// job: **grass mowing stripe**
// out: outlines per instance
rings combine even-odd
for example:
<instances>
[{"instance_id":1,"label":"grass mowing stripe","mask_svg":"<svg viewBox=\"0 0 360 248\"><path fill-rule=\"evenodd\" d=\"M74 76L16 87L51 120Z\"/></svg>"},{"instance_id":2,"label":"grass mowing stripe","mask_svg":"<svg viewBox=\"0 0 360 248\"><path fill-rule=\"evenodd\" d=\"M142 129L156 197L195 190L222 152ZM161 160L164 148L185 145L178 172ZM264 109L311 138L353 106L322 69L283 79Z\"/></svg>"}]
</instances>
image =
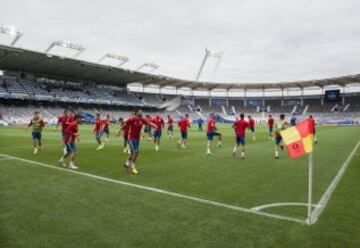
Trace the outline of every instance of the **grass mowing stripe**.
<instances>
[{"instance_id":1,"label":"grass mowing stripe","mask_svg":"<svg viewBox=\"0 0 360 248\"><path fill-rule=\"evenodd\" d=\"M317 206L312 213L310 217L311 218L311 222L309 223L313 224L317 222L319 217L326 206L331 197L339 182L343 176L346 170L352 159L356 153L360 145L360 140L359 140L356 145L343 164L341 168L328 187L322 196L317 205Z\"/></svg>"},{"instance_id":2,"label":"grass mowing stripe","mask_svg":"<svg viewBox=\"0 0 360 248\"><path fill-rule=\"evenodd\" d=\"M307 223L303 220L299 219L280 215L267 213L250 209L232 205L200 198L189 196L182 194L164 190L157 188L131 183L119 180L116 180L87 173L67 169L36 161L21 158L0 153L0 156L14 159L28 163L39 165L45 167L80 175L95 179L114 183L130 187L153 192L160 193L166 195L175 197L189 200L201 203L225 208L241 212L249 213L261 216L298 223L303 224Z\"/></svg>"}]
</instances>

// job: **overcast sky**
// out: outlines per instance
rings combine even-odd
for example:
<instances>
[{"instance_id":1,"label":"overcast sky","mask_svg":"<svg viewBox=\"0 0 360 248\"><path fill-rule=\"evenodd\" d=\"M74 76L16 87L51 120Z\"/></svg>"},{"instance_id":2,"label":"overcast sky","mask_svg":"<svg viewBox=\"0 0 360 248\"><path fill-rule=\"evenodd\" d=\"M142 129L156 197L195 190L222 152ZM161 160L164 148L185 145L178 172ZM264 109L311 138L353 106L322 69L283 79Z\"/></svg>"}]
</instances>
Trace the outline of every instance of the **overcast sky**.
<instances>
[{"instance_id":1,"label":"overcast sky","mask_svg":"<svg viewBox=\"0 0 360 248\"><path fill-rule=\"evenodd\" d=\"M228 0L224 1L200 0L72 0L0 0L0 24L13 25L25 33L18 45L25 48L43 51L53 40L64 39L80 43L88 49L79 58L91 61L95 61L108 51L130 57L130 61L125 67L134 69L144 62L155 62L161 66L156 73L188 79L194 79L206 49L225 52L218 76L213 79L214 60L210 60L200 80L228 82L273 82L311 79L360 73L360 0ZM8 43L6 36L0 35L0 43ZM53 50L57 53L66 52L61 50Z\"/></svg>"}]
</instances>

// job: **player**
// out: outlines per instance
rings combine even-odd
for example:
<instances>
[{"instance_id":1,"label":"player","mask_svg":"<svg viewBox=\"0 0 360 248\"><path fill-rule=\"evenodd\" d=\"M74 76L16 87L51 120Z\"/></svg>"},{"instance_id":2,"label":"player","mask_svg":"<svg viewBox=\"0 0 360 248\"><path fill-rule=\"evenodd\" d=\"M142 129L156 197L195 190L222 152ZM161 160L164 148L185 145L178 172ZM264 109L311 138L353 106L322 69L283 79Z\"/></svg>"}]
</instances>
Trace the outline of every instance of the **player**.
<instances>
[{"instance_id":1,"label":"player","mask_svg":"<svg viewBox=\"0 0 360 248\"><path fill-rule=\"evenodd\" d=\"M123 118L119 118L119 122L120 128L116 136L120 136L121 132L123 132L124 145L123 143L124 150L123 153L127 153L130 154L130 149L128 147L128 139L129 131L128 127L125 126L125 122Z\"/></svg>"},{"instance_id":2,"label":"player","mask_svg":"<svg viewBox=\"0 0 360 248\"><path fill-rule=\"evenodd\" d=\"M210 155L211 153L211 144L214 136L217 136L218 138L218 146L221 147L222 145L221 141L222 139L222 135L218 132L216 132L217 128L216 127L215 114L211 112L210 117L207 123L207 155Z\"/></svg>"},{"instance_id":3,"label":"player","mask_svg":"<svg viewBox=\"0 0 360 248\"><path fill-rule=\"evenodd\" d=\"M106 143L109 142L110 126L110 115L107 115L105 120L103 122L103 132L105 135L105 141Z\"/></svg>"},{"instance_id":4,"label":"player","mask_svg":"<svg viewBox=\"0 0 360 248\"><path fill-rule=\"evenodd\" d=\"M234 122L233 126L235 130L236 143L233 150L233 155L235 158L238 147L240 146L241 150L241 158L244 159L245 159L245 138L246 128L249 128L249 126L248 122L245 121L245 116L242 112L242 114L240 114L240 119L238 119Z\"/></svg>"},{"instance_id":5,"label":"player","mask_svg":"<svg viewBox=\"0 0 360 248\"><path fill-rule=\"evenodd\" d=\"M167 127L168 125L167 129L168 139L173 139L173 125L174 121L172 117L169 114L167 117Z\"/></svg>"},{"instance_id":6,"label":"player","mask_svg":"<svg viewBox=\"0 0 360 248\"><path fill-rule=\"evenodd\" d=\"M316 124L315 125L315 120L311 114L308 119L309 121L310 126L310 130L313 134L314 139L314 143L317 144L317 140L315 128Z\"/></svg>"},{"instance_id":7,"label":"player","mask_svg":"<svg viewBox=\"0 0 360 248\"><path fill-rule=\"evenodd\" d=\"M279 148L282 150L284 150L284 148L282 144L281 145L282 139L282 138L280 134L280 131L284 130L287 128L288 124L285 120L285 116L284 114L280 114L280 118L279 119L277 123L276 121L275 128L275 158L278 159L279 157Z\"/></svg>"},{"instance_id":8,"label":"player","mask_svg":"<svg viewBox=\"0 0 360 248\"><path fill-rule=\"evenodd\" d=\"M141 132L143 126L146 125L156 128L156 127L153 123L149 122L147 118L143 118L142 115L142 110L138 110L134 112L134 116L125 121L125 123L124 128L128 128L129 130L129 139L128 141L130 149L130 154L124 165L128 172L135 174L139 173L138 172L135 166L136 160L139 154L139 148Z\"/></svg>"},{"instance_id":9,"label":"player","mask_svg":"<svg viewBox=\"0 0 360 248\"><path fill-rule=\"evenodd\" d=\"M95 132L95 137L98 144L98 148L95 150L100 150L104 148L104 144L103 144L101 139L102 133L103 121L102 121L100 113L96 113L96 118L95 125L93 131L94 134Z\"/></svg>"},{"instance_id":10,"label":"player","mask_svg":"<svg viewBox=\"0 0 360 248\"><path fill-rule=\"evenodd\" d=\"M292 114L292 117L290 119L290 124L291 126L295 126L296 124L296 115L294 114Z\"/></svg>"},{"instance_id":11,"label":"player","mask_svg":"<svg viewBox=\"0 0 360 248\"><path fill-rule=\"evenodd\" d=\"M152 132L151 125L149 124L145 124L144 133L143 139L144 138L146 137L146 133L148 137L148 141L151 141L152 139ZM146 117L147 123L151 123L152 119L150 115L146 115Z\"/></svg>"},{"instance_id":12,"label":"player","mask_svg":"<svg viewBox=\"0 0 360 248\"><path fill-rule=\"evenodd\" d=\"M269 114L268 118L267 123L269 131L269 137L267 138L272 139L273 139L273 131L274 123L274 119L271 114L270 116Z\"/></svg>"},{"instance_id":13,"label":"player","mask_svg":"<svg viewBox=\"0 0 360 248\"><path fill-rule=\"evenodd\" d=\"M69 168L75 170L79 168L75 165L76 153L77 153L76 146L76 142L79 142L79 137L78 126L81 122L82 118L80 114L76 114L75 116L75 120L74 120L68 124L67 128L65 130L65 142L67 150L67 152L62 156L58 162L64 167L66 167L65 160L66 158L70 156Z\"/></svg>"},{"instance_id":14,"label":"player","mask_svg":"<svg viewBox=\"0 0 360 248\"><path fill-rule=\"evenodd\" d=\"M203 126L204 120L201 118L199 118L198 121L198 130L201 131L203 130Z\"/></svg>"},{"instance_id":15,"label":"player","mask_svg":"<svg viewBox=\"0 0 360 248\"><path fill-rule=\"evenodd\" d=\"M64 154L66 154L67 153L67 149L65 143L65 131L67 127L74 119L73 112L69 110L64 110L63 115L58 118L58 122L57 123L55 131L61 123L62 142L63 140L64 148Z\"/></svg>"},{"instance_id":16,"label":"player","mask_svg":"<svg viewBox=\"0 0 360 248\"><path fill-rule=\"evenodd\" d=\"M253 118L249 115L248 116L248 122L250 130L252 134L252 138L255 142L256 139L255 134L255 122Z\"/></svg>"},{"instance_id":17,"label":"player","mask_svg":"<svg viewBox=\"0 0 360 248\"><path fill-rule=\"evenodd\" d=\"M39 112L35 111L33 117L28 125L28 127L29 129L32 125L32 135L34 151L32 152L36 155L38 151L41 151L41 147L42 145L41 140L42 136L41 134L43 129L45 125L44 121L41 118Z\"/></svg>"},{"instance_id":18,"label":"player","mask_svg":"<svg viewBox=\"0 0 360 248\"><path fill-rule=\"evenodd\" d=\"M154 139L155 149L157 152L159 149L160 143L162 130L165 124L164 120L159 116L161 115L157 115L153 120L152 118L152 123L156 125L153 135Z\"/></svg>"},{"instance_id":19,"label":"player","mask_svg":"<svg viewBox=\"0 0 360 248\"><path fill-rule=\"evenodd\" d=\"M178 123L179 128L180 126L181 137L179 141L177 142L178 148L186 149L186 147L188 136L187 129L190 127L189 114L186 113L184 118L182 118Z\"/></svg>"}]
</instances>

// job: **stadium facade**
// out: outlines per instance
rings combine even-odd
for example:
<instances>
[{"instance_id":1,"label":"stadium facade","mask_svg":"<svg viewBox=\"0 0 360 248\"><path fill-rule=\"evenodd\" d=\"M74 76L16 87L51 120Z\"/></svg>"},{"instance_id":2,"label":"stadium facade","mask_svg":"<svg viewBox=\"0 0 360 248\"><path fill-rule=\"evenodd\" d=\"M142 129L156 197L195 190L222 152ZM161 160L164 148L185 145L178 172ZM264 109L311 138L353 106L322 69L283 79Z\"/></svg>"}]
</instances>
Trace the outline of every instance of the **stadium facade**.
<instances>
[{"instance_id":1,"label":"stadium facade","mask_svg":"<svg viewBox=\"0 0 360 248\"><path fill-rule=\"evenodd\" d=\"M159 112L179 117L185 112L190 112L191 119L207 118L208 113L216 112L220 121L232 121L238 113L243 112L252 114L260 121L265 119L267 113L285 113L289 116L293 114L301 117L310 113L315 114L320 122L329 123L358 123L360 110L360 74L318 80L300 81L277 83L225 83L203 82L179 79L116 67L57 55L1 45L0 50L0 81L1 117L5 123L21 123L30 116L33 109L41 108L49 122L55 121L63 108L71 107L90 114L99 110L112 116L114 120L119 117L125 115L134 108L142 107L149 112Z\"/></svg>"}]
</instances>

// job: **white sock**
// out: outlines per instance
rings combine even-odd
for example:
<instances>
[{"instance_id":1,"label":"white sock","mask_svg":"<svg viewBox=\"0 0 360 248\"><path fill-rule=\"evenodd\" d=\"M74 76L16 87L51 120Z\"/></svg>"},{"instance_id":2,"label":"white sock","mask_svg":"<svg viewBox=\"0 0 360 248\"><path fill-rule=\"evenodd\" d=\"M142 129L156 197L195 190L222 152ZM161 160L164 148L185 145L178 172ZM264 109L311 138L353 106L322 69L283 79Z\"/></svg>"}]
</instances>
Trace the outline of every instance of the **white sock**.
<instances>
[{"instance_id":1,"label":"white sock","mask_svg":"<svg viewBox=\"0 0 360 248\"><path fill-rule=\"evenodd\" d=\"M233 153L236 153L237 149L236 145L233 150Z\"/></svg>"},{"instance_id":2,"label":"white sock","mask_svg":"<svg viewBox=\"0 0 360 248\"><path fill-rule=\"evenodd\" d=\"M131 162L128 160L127 160L125 164L127 166L129 166Z\"/></svg>"},{"instance_id":3,"label":"white sock","mask_svg":"<svg viewBox=\"0 0 360 248\"><path fill-rule=\"evenodd\" d=\"M210 148L207 148L207 153L211 153Z\"/></svg>"},{"instance_id":4,"label":"white sock","mask_svg":"<svg viewBox=\"0 0 360 248\"><path fill-rule=\"evenodd\" d=\"M131 164L131 168L135 168L135 163L133 161Z\"/></svg>"},{"instance_id":5,"label":"white sock","mask_svg":"<svg viewBox=\"0 0 360 248\"><path fill-rule=\"evenodd\" d=\"M241 152L241 156L244 157L245 157L244 152Z\"/></svg>"},{"instance_id":6,"label":"white sock","mask_svg":"<svg viewBox=\"0 0 360 248\"><path fill-rule=\"evenodd\" d=\"M275 156L278 157L279 155L278 151L275 151Z\"/></svg>"}]
</instances>

